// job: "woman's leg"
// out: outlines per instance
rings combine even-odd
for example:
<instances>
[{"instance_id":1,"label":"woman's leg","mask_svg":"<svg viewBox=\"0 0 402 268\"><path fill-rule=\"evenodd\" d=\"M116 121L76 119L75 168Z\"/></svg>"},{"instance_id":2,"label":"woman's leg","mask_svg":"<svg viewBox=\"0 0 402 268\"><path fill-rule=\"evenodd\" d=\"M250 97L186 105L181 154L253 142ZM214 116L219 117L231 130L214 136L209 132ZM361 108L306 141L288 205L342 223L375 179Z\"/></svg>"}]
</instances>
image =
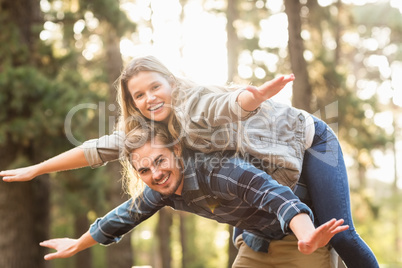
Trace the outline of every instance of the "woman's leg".
<instances>
[{"instance_id":1,"label":"woman's leg","mask_svg":"<svg viewBox=\"0 0 402 268\"><path fill-rule=\"evenodd\" d=\"M366 243L362 240L355 230L352 219L350 205L349 184L342 152L337 138L333 131L321 120L314 118L315 122L315 134L312 146L306 151L304 159L301 180L305 181L312 201L314 212L319 224L321 224L333 218L345 220L345 224L349 225L349 230L340 233L334 236L330 243L335 249L348 267L355 268L363 267L366 268L379 267L378 263L373 253Z\"/></svg>"}]
</instances>

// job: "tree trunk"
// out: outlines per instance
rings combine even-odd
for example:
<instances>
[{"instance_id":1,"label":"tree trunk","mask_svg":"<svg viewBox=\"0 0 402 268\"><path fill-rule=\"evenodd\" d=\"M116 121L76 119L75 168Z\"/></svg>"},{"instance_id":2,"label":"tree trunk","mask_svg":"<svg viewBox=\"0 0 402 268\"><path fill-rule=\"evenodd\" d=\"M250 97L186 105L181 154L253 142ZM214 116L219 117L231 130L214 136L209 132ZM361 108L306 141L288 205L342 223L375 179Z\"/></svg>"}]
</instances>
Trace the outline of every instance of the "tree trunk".
<instances>
[{"instance_id":1,"label":"tree trunk","mask_svg":"<svg viewBox=\"0 0 402 268\"><path fill-rule=\"evenodd\" d=\"M227 16L227 23L226 27L227 33L227 46L228 68L228 76L227 80L229 83L233 81L237 74L238 61L239 45L239 41L236 30L234 26L234 22L239 18L238 5L238 0L228 0L226 16Z\"/></svg>"},{"instance_id":2,"label":"tree trunk","mask_svg":"<svg viewBox=\"0 0 402 268\"><path fill-rule=\"evenodd\" d=\"M49 189L48 176L43 176L40 178L36 178L35 181L20 183L6 183L0 180L0 238L0 267L17 268L46 267L43 257L45 253L45 249L39 246L39 242L48 239L49 215L48 211L49 205Z\"/></svg>"},{"instance_id":3,"label":"tree trunk","mask_svg":"<svg viewBox=\"0 0 402 268\"><path fill-rule=\"evenodd\" d=\"M289 37L288 46L292 70L296 78L293 84L293 91L292 106L311 112L312 91L308 75L307 64L304 58L304 45L301 36L301 20L300 16L301 6L299 0L284 0L285 9L288 19L288 27Z\"/></svg>"},{"instance_id":4,"label":"tree trunk","mask_svg":"<svg viewBox=\"0 0 402 268\"><path fill-rule=\"evenodd\" d=\"M187 221L188 215L184 214L187 212L181 212L180 210L179 214L180 220L180 235L182 251L182 268L186 267L190 267L193 256L192 258L191 253L188 241L189 238L187 230Z\"/></svg>"},{"instance_id":5,"label":"tree trunk","mask_svg":"<svg viewBox=\"0 0 402 268\"><path fill-rule=\"evenodd\" d=\"M182 250L182 268L200 267L200 263L203 263L203 259L201 257L199 253L199 249L197 249L196 240L196 222L198 215L190 214L184 211L180 211L178 212L180 219L180 234ZM206 232L201 231L203 235Z\"/></svg>"},{"instance_id":6,"label":"tree trunk","mask_svg":"<svg viewBox=\"0 0 402 268\"><path fill-rule=\"evenodd\" d=\"M40 247L38 243L48 238L49 214L49 189L48 176L42 176L33 181L21 183L5 183L0 179L0 267L15 268L40 268L45 267L45 262L43 258L45 252L44 248ZM34 45L32 41L32 30L34 23L41 20L39 1L35 0L31 1L17 0L0 0L0 6L2 21L7 16L9 26L14 26L20 39L22 46L26 47L30 56L34 54ZM27 157L29 161L33 163L38 162L38 152L42 150L36 150L32 142L27 145L12 143L12 136L7 136L0 146L0 169L4 170L9 168L21 152L28 151ZM18 55L11 57L13 66L18 66L29 63L30 59ZM2 62L0 62L0 71L2 68Z\"/></svg>"},{"instance_id":7,"label":"tree trunk","mask_svg":"<svg viewBox=\"0 0 402 268\"><path fill-rule=\"evenodd\" d=\"M158 235L159 243L159 253L161 262L161 266L159 267L166 268L170 268L171 266L172 259L171 254L172 254L170 245L171 235L170 229L172 225L172 212L169 208L165 207L158 212L159 216L159 222L157 225L157 229L156 234Z\"/></svg>"},{"instance_id":8,"label":"tree trunk","mask_svg":"<svg viewBox=\"0 0 402 268\"><path fill-rule=\"evenodd\" d=\"M288 46L292 70L296 78L293 84L293 92L292 105L297 108L312 112L311 106L312 94L312 89L309 78L306 61L304 57L304 45L303 40L301 37L301 26L302 24L300 15L301 7L299 0L284 0L285 9L288 19L288 27L289 37ZM338 268L344 267L344 266L340 258L338 260Z\"/></svg>"},{"instance_id":9,"label":"tree trunk","mask_svg":"<svg viewBox=\"0 0 402 268\"><path fill-rule=\"evenodd\" d=\"M228 0L227 7L227 13L226 11L227 19L227 23L226 27L227 33L227 44L228 66L228 77L227 82L234 82L234 80L237 75L238 60L239 48L239 41L238 37L237 32L234 26L234 22L239 19L238 2L237 0ZM231 234L228 243L228 267L231 267L235 259L238 252L234 246L231 240ZM229 226L229 231L232 235L233 231L233 227Z\"/></svg>"},{"instance_id":10,"label":"tree trunk","mask_svg":"<svg viewBox=\"0 0 402 268\"><path fill-rule=\"evenodd\" d=\"M393 143L392 149L394 164L394 179L392 185L392 197L394 209L393 208L394 213L393 217L394 233L394 241L393 241L395 248L396 252L396 256L402 256L402 242L400 226L401 217L400 216L400 211L401 204L399 201L401 196L400 194L400 190L398 186L398 172L397 145L396 147L398 134L400 134L400 130L395 122L398 122L398 117L396 112L397 106L393 103L393 111L394 109L393 118L393 122L394 132L392 135L392 145ZM395 258L394 262L397 262L397 258Z\"/></svg>"},{"instance_id":11,"label":"tree trunk","mask_svg":"<svg viewBox=\"0 0 402 268\"><path fill-rule=\"evenodd\" d=\"M105 27L108 31L106 43L107 44L106 53L106 66L110 88L109 91L109 98L108 103L105 107L105 120L100 120L100 124L105 121L104 129L104 133L100 133L100 136L112 132L117 121L118 111L118 106L116 102L116 89L113 85L120 75L123 64L119 46L120 39L113 29L112 27ZM108 267L115 268L125 268L133 266L133 258L131 242L131 235L126 235L120 242L107 248L107 259ZM123 194L122 185L120 180L121 172L121 167L119 163L115 162L107 164L107 172L110 177L110 182L109 203L112 208L118 206L129 198L127 195Z\"/></svg>"},{"instance_id":12,"label":"tree trunk","mask_svg":"<svg viewBox=\"0 0 402 268\"><path fill-rule=\"evenodd\" d=\"M133 254L131 242L131 238L130 234L126 234L120 242L107 247L107 267L112 268L122 268L131 267L133 264ZM120 182L120 167L119 163L115 162L113 163L109 163L107 167L107 173L110 175L108 199L111 209L119 205L124 202L128 199L127 195L123 194L122 186Z\"/></svg>"},{"instance_id":13,"label":"tree trunk","mask_svg":"<svg viewBox=\"0 0 402 268\"><path fill-rule=\"evenodd\" d=\"M228 225L229 236L228 251L228 268L231 268L234 261L235 260L238 253L238 250L234 245L232 241L233 232L234 230L233 226Z\"/></svg>"},{"instance_id":14,"label":"tree trunk","mask_svg":"<svg viewBox=\"0 0 402 268\"><path fill-rule=\"evenodd\" d=\"M86 213L79 213L79 214L75 216L74 228L75 230L75 236L73 237L79 237L88 230L88 223L89 225L88 219L86 215ZM91 249L87 249L77 254L75 259L76 267L80 267L91 268L92 266L92 258Z\"/></svg>"}]
</instances>

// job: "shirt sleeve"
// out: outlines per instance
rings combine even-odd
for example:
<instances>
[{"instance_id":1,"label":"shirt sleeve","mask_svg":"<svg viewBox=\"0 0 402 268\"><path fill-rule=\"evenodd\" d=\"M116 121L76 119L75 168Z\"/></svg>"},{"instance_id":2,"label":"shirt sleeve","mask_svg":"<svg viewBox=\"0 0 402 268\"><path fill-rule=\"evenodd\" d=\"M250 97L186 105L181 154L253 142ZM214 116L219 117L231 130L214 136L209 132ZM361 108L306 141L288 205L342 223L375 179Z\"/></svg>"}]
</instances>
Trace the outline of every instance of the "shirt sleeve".
<instances>
[{"instance_id":1,"label":"shirt sleeve","mask_svg":"<svg viewBox=\"0 0 402 268\"><path fill-rule=\"evenodd\" d=\"M80 147L84 152L86 159L91 167L94 168L102 166L106 164L110 161L114 161L119 159L120 153L121 148L123 148L124 136L124 132L120 131L115 131L110 135L106 135L101 137L97 139L92 139L87 141L83 143Z\"/></svg>"},{"instance_id":2,"label":"shirt sleeve","mask_svg":"<svg viewBox=\"0 0 402 268\"><path fill-rule=\"evenodd\" d=\"M217 189L216 194L222 192L232 196L240 197L245 202L251 206L256 208L276 215L282 230L285 234L290 231L289 224L292 218L298 214L305 213L309 215L312 221L314 220L312 211L307 205L301 202L299 198L295 195L289 187L279 184L269 175L265 172L257 168L251 164L239 158L231 158L229 161L222 165L212 177L219 178L211 181L213 189Z\"/></svg>"},{"instance_id":3,"label":"shirt sleeve","mask_svg":"<svg viewBox=\"0 0 402 268\"><path fill-rule=\"evenodd\" d=\"M103 245L107 245L119 242L123 236L139 224L153 215L164 206L163 200L159 194L147 188L146 189L143 196L135 199L131 199L122 204L111 211L103 217L99 218L91 225L89 230L90 234L94 240Z\"/></svg>"},{"instance_id":4,"label":"shirt sleeve","mask_svg":"<svg viewBox=\"0 0 402 268\"><path fill-rule=\"evenodd\" d=\"M253 111L247 111L241 108L240 104L237 101L238 95L245 89L239 89L235 91L219 93L207 92L201 87L194 89L194 94L191 94L184 102L183 112L183 116L189 116L192 122L211 127L215 127L220 125L239 121L243 121L256 114L261 109L259 108Z\"/></svg>"}]
</instances>

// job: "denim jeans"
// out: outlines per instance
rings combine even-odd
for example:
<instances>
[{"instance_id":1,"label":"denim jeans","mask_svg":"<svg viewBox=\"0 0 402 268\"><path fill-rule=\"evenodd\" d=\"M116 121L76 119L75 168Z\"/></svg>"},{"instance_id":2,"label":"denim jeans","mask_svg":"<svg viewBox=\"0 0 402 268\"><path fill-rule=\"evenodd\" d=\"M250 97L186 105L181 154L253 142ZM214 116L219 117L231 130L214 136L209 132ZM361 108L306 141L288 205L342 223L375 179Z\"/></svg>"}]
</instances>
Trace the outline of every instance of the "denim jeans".
<instances>
[{"instance_id":1,"label":"denim jeans","mask_svg":"<svg viewBox=\"0 0 402 268\"><path fill-rule=\"evenodd\" d=\"M334 133L325 122L314 117L315 127L315 136L311 147L305 153L302 171L300 181L306 183L313 206L312 208L316 217L316 221L320 225L333 218L346 220L344 224L349 225L349 229L334 236L330 242L347 266L351 268L375 268L379 267L378 263L372 251L357 233L354 227L351 214L350 204L349 183L342 153L338 139Z\"/></svg>"}]
</instances>

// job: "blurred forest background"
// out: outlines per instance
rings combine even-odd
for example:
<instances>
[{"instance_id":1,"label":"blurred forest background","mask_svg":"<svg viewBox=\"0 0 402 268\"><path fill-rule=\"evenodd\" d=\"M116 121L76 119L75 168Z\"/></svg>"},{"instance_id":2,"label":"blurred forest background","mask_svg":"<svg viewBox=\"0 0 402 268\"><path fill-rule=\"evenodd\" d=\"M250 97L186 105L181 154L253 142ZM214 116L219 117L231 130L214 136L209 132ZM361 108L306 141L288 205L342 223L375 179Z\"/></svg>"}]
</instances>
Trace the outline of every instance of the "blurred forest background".
<instances>
[{"instance_id":1,"label":"blurred forest background","mask_svg":"<svg viewBox=\"0 0 402 268\"><path fill-rule=\"evenodd\" d=\"M177 74L185 75L201 83L221 83L232 82L259 85L279 74L294 73L297 79L275 98L314 113L332 126L339 136L347 163L351 189L352 209L357 230L374 251L383 268L402 267L402 54L402 1L396 0L244 0L29 0L0 0L0 171L38 163L86 141L112 132L117 112L114 83L126 62L137 55L153 54ZM231 228L206 219L165 209L125 237L119 244L107 247L97 246L70 259L44 262L46 250L38 246L39 242L52 237L78 237L88 229L90 223L127 198L121 191L119 166L116 162L97 169L86 168L41 176L27 183L0 183L0 267L9 268L126 267L137 266L160 268L175 268L228 267L236 252L230 242Z\"/></svg>"}]
</instances>

